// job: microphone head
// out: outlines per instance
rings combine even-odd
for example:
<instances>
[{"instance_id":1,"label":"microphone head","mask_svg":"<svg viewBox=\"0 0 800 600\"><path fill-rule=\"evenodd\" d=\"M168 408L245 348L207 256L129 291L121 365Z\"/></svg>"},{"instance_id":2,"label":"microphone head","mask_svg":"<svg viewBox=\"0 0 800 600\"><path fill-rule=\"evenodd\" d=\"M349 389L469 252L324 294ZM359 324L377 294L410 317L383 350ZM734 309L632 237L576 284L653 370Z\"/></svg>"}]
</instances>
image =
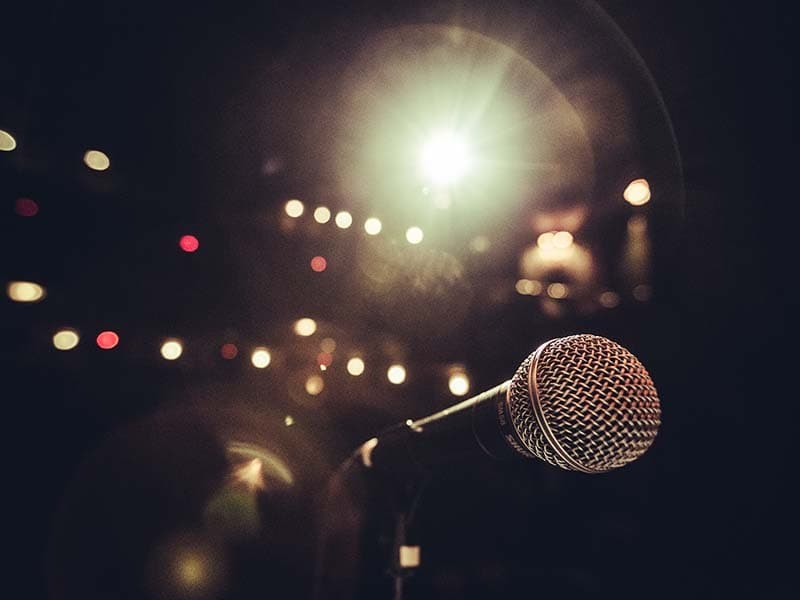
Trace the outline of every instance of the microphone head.
<instances>
[{"instance_id":1,"label":"microphone head","mask_svg":"<svg viewBox=\"0 0 800 600\"><path fill-rule=\"evenodd\" d=\"M661 413L659 400L653 381L645 368L633 354L615 342L596 335L575 335L549 341L543 344L522 363L512 379L507 396L507 406L510 420L521 446L516 449L529 457L536 457L554 466L589 473L605 472L622 466L638 458L650 447L658 431Z\"/></svg>"}]
</instances>

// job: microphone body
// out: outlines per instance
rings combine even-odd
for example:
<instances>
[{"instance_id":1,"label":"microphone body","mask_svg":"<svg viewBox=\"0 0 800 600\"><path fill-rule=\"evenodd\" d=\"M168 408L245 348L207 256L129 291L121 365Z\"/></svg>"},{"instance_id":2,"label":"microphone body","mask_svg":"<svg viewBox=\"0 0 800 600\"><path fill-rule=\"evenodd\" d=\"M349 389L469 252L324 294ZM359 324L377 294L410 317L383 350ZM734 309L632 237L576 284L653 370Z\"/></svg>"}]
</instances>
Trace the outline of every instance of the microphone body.
<instances>
[{"instance_id":1,"label":"microphone body","mask_svg":"<svg viewBox=\"0 0 800 600\"><path fill-rule=\"evenodd\" d=\"M560 468L588 473L604 472L624 465L642 455L653 442L660 424L660 403L652 380L643 365L628 351L611 340L592 335L576 335L545 342L523 361L513 378L482 393L426 417L398 424L366 442L356 450L353 456L367 468L395 474L411 474L455 461L488 456L498 459L519 458L538 458Z\"/></svg>"}]
</instances>

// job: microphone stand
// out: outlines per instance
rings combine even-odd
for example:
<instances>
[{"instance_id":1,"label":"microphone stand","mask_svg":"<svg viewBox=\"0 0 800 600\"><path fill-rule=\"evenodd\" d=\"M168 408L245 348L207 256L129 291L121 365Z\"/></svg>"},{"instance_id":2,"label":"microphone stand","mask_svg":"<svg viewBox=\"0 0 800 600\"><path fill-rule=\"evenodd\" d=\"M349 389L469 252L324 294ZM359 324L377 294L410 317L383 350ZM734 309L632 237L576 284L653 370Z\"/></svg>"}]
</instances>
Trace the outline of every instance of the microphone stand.
<instances>
[{"instance_id":1,"label":"microphone stand","mask_svg":"<svg viewBox=\"0 0 800 600\"><path fill-rule=\"evenodd\" d=\"M391 578L392 600L403 600L406 580L413 575L420 563L420 546L409 544L409 533L421 499L430 477L429 472L418 478L405 477L400 481L363 481L367 477L374 477L360 467L360 456L358 450L338 466L329 479L322 497L321 514L321 531L318 537L313 599L318 600L352 600L361 594L355 591L364 581L358 581L357 573L365 561L364 547L374 544L380 555L389 536L385 534L391 531L391 548L384 562L383 572ZM376 529L380 532L375 540L365 540L366 524L370 516L378 519ZM392 520L387 519L383 510L372 516L364 506L377 503L393 516ZM368 590L368 598L375 598L374 590Z\"/></svg>"}]
</instances>

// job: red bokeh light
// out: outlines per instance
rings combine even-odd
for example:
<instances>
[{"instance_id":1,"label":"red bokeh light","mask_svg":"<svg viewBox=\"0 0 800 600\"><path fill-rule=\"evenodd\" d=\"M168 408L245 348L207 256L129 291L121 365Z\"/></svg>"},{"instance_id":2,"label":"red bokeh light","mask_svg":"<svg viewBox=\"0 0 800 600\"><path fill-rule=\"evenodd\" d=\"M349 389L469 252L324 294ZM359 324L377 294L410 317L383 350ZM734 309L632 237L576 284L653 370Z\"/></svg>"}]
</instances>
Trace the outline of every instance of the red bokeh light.
<instances>
[{"instance_id":1,"label":"red bokeh light","mask_svg":"<svg viewBox=\"0 0 800 600\"><path fill-rule=\"evenodd\" d=\"M327 260L322 256L316 256L312 258L310 263L312 270L316 272L324 272L327 266Z\"/></svg>"},{"instance_id":2,"label":"red bokeh light","mask_svg":"<svg viewBox=\"0 0 800 600\"><path fill-rule=\"evenodd\" d=\"M111 331L105 331L100 333L97 337L96 341L98 346L102 349L107 350L111 349L117 346L119 342L119 336L115 332Z\"/></svg>"},{"instance_id":3,"label":"red bokeh light","mask_svg":"<svg viewBox=\"0 0 800 600\"><path fill-rule=\"evenodd\" d=\"M181 237L179 244L183 251L191 253L196 251L199 247L199 240L195 236L191 235L185 235Z\"/></svg>"},{"instance_id":4,"label":"red bokeh light","mask_svg":"<svg viewBox=\"0 0 800 600\"><path fill-rule=\"evenodd\" d=\"M320 366L329 367L332 363L333 358L331 354L324 352L320 352L317 357L317 361Z\"/></svg>"},{"instance_id":5,"label":"red bokeh light","mask_svg":"<svg viewBox=\"0 0 800 600\"><path fill-rule=\"evenodd\" d=\"M227 360L231 360L235 358L238 353L238 349L236 345L232 343L226 343L221 346L220 352L222 357Z\"/></svg>"},{"instance_id":6,"label":"red bokeh light","mask_svg":"<svg viewBox=\"0 0 800 600\"><path fill-rule=\"evenodd\" d=\"M15 211L19 216L26 217L33 217L38 213L39 209L38 204L33 200L29 198L18 198L15 203Z\"/></svg>"}]
</instances>

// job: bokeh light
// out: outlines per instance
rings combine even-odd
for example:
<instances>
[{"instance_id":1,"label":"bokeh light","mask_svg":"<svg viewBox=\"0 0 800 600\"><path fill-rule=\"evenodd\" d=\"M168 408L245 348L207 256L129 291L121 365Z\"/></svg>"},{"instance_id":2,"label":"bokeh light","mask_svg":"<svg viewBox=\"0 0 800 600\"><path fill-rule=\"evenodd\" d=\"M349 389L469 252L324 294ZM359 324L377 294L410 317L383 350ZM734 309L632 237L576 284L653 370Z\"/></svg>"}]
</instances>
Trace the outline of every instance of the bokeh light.
<instances>
[{"instance_id":1,"label":"bokeh light","mask_svg":"<svg viewBox=\"0 0 800 600\"><path fill-rule=\"evenodd\" d=\"M40 285L36 283L28 281L13 281L8 283L7 288L7 295L12 301L24 303L30 303L42 300L45 296L45 289Z\"/></svg>"},{"instance_id":2,"label":"bokeh light","mask_svg":"<svg viewBox=\"0 0 800 600\"><path fill-rule=\"evenodd\" d=\"M322 256L314 256L310 262L311 269L315 272L319 273L325 271L327 267L327 263L326 259Z\"/></svg>"},{"instance_id":3,"label":"bokeh light","mask_svg":"<svg viewBox=\"0 0 800 600\"><path fill-rule=\"evenodd\" d=\"M119 337L117 333L113 331L108 330L100 333L96 338L96 342L99 347L104 350L109 350L114 348L118 345L119 341Z\"/></svg>"},{"instance_id":4,"label":"bokeh light","mask_svg":"<svg viewBox=\"0 0 800 600\"><path fill-rule=\"evenodd\" d=\"M179 245L181 249L185 252L190 253L195 252L199 247L199 240L195 236L191 235L185 235L180 238Z\"/></svg>"},{"instance_id":5,"label":"bokeh light","mask_svg":"<svg viewBox=\"0 0 800 600\"><path fill-rule=\"evenodd\" d=\"M612 291L604 291L599 295L598 300L601 305L606 308L613 308L619 305L620 301L620 298L618 294Z\"/></svg>"},{"instance_id":6,"label":"bokeh light","mask_svg":"<svg viewBox=\"0 0 800 600\"><path fill-rule=\"evenodd\" d=\"M39 213L39 206L35 201L29 198L18 198L15 202L15 211L17 215L24 217L32 217Z\"/></svg>"},{"instance_id":7,"label":"bokeh light","mask_svg":"<svg viewBox=\"0 0 800 600\"><path fill-rule=\"evenodd\" d=\"M317 364L320 366L321 370L324 370L331 366L332 362L333 362L333 358L332 354L326 352L322 352L317 355Z\"/></svg>"},{"instance_id":8,"label":"bokeh light","mask_svg":"<svg viewBox=\"0 0 800 600\"><path fill-rule=\"evenodd\" d=\"M380 220L374 217L371 217L366 220L364 224L364 228L367 234L372 235L377 235L381 232L382 228L382 224Z\"/></svg>"},{"instance_id":9,"label":"bokeh light","mask_svg":"<svg viewBox=\"0 0 800 600\"><path fill-rule=\"evenodd\" d=\"M321 376L317 375L312 375L307 378L305 385L305 389L308 394L314 396L319 395L323 391L324 387L324 382Z\"/></svg>"},{"instance_id":10,"label":"bokeh light","mask_svg":"<svg viewBox=\"0 0 800 600\"><path fill-rule=\"evenodd\" d=\"M331 212L326 206L321 206L316 208L313 215L316 222L323 224L327 223L331 217Z\"/></svg>"},{"instance_id":11,"label":"bokeh light","mask_svg":"<svg viewBox=\"0 0 800 600\"><path fill-rule=\"evenodd\" d=\"M632 292L635 299L641 302L646 302L651 298L652 294L652 289L650 285L646 284L639 284L634 287Z\"/></svg>"},{"instance_id":12,"label":"bokeh light","mask_svg":"<svg viewBox=\"0 0 800 600\"><path fill-rule=\"evenodd\" d=\"M567 297L568 293L568 287L564 283L557 282L549 284L547 288L547 293L551 298L556 299L563 299Z\"/></svg>"},{"instance_id":13,"label":"bokeh light","mask_svg":"<svg viewBox=\"0 0 800 600\"><path fill-rule=\"evenodd\" d=\"M317 323L313 319L309 318L301 318L295 322L294 326L294 330L296 334L303 337L307 337L312 335L316 332L317 328Z\"/></svg>"},{"instance_id":14,"label":"bokeh light","mask_svg":"<svg viewBox=\"0 0 800 600\"><path fill-rule=\"evenodd\" d=\"M464 396L469 392L470 386L470 381L467 375L462 371L455 371L450 376L448 382L448 387L451 393L456 396Z\"/></svg>"},{"instance_id":15,"label":"bokeh light","mask_svg":"<svg viewBox=\"0 0 800 600\"><path fill-rule=\"evenodd\" d=\"M388 368L387 373L387 379L393 384L398 385L403 383L406 379L406 370L403 365L397 364L393 364Z\"/></svg>"},{"instance_id":16,"label":"bokeh light","mask_svg":"<svg viewBox=\"0 0 800 600\"><path fill-rule=\"evenodd\" d=\"M465 173L471 161L467 144L463 137L451 131L440 131L433 134L423 147L420 156L420 168L425 179L430 182L439 185L448 185L457 182Z\"/></svg>"},{"instance_id":17,"label":"bokeh light","mask_svg":"<svg viewBox=\"0 0 800 600\"><path fill-rule=\"evenodd\" d=\"M320 349L326 353L331 354L336 350L337 345L334 339L329 337L327 337L320 341Z\"/></svg>"},{"instance_id":18,"label":"bokeh light","mask_svg":"<svg viewBox=\"0 0 800 600\"><path fill-rule=\"evenodd\" d=\"M346 211L340 211L335 218L335 222L338 227L342 229L347 229L352 225L353 219L352 215Z\"/></svg>"},{"instance_id":19,"label":"bokeh light","mask_svg":"<svg viewBox=\"0 0 800 600\"><path fill-rule=\"evenodd\" d=\"M238 349L236 345L232 343L224 343L220 349L220 353L223 358L227 360L231 360L235 358L238 354Z\"/></svg>"},{"instance_id":20,"label":"bokeh light","mask_svg":"<svg viewBox=\"0 0 800 600\"><path fill-rule=\"evenodd\" d=\"M295 199L291 199L286 203L285 207L285 211L288 216L293 218L297 218L301 216L304 211L304 207L303 203L299 200Z\"/></svg>"},{"instance_id":21,"label":"bokeh light","mask_svg":"<svg viewBox=\"0 0 800 600\"><path fill-rule=\"evenodd\" d=\"M522 295L527 295L536 296L541 294L543 287L540 281L527 279L520 279L515 283L515 288L518 293Z\"/></svg>"},{"instance_id":22,"label":"bokeh light","mask_svg":"<svg viewBox=\"0 0 800 600\"><path fill-rule=\"evenodd\" d=\"M88 150L84 156L84 162L90 169L100 171L107 170L110 166L110 159L106 154L98 150Z\"/></svg>"},{"instance_id":23,"label":"bokeh light","mask_svg":"<svg viewBox=\"0 0 800 600\"><path fill-rule=\"evenodd\" d=\"M254 367L261 369L266 368L271 362L271 354L266 347L258 347L253 350L251 357L251 362Z\"/></svg>"},{"instance_id":24,"label":"bokeh light","mask_svg":"<svg viewBox=\"0 0 800 600\"><path fill-rule=\"evenodd\" d=\"M406 237L407 241L411 244L418 244L423 241L424 235L422 229L416 226L414 226L409 228L406 232Z\"/></svg>"},{"instance_id":25,"label":"bokeh light","mask_svg":"<svg viewBox=\"0 0 800 600\"><path fill-rule=\"evenodd\" d=\"M564 249L568 248L572 245L573 241L573 236L570 232L566 231L559 231L554 233L552 240L553 247L560 249Z\"/></svg>"},{"instance_id":26,"label":"bokeh light","mask_svg":"<svg viewBox=\"0 0 800 600\"><path fill-rule=\"evenodd\" d=\"M61 329L54 334L52 339L54 347L59 350L65 351L73 349L78 345L80 339L78 333L72 329Z\"/></svg>"},{"instance_id":27,"label":"bokeh light","mask_svg":"<svg viewBox=\"0 0 800 600\"><path fill-rule=\"evenodd\" d=\"M646 179L641 178L630 182L624 191L623 194L624 199L630 204L634 206L640 206L646 204L651 198L651 192L649 184Z\"/></svg>"},{"instance_id":28,"label":"bokeh light","mask_svg":"<svg viewBox=\"0 0 800 600\"><path fill-rule=\"evenodd\" d=\"M290 427L294 425L295 423L295 419L290 415L286 415L284 419L284 422L285 426Z\"/></svg>"},{"instance_id":29,"label":"bokeh light","mask_svg":"<svg viewBox=\"0 0 800 600\"><path fill-rule=\"evenodd\" d=\"M165 341L162 345L160 351L163 358L170 361L178 359L181 355L183 351L182 343L178 340L174 339L170 339Z\"/></svg>"},{"instance_id":30,"label":"bokeh light","mask_svg":"<svg viewBox=\"0 0 800 600\"><path fill-rule=\"evenodd\" d=\"M353 357L348 360L346 367L349 374L353 376L359 376L363 374L365 370L365 364L363 360L359 357Z\"/></svg>"},{"instance_id":31,"label":"bokeh light","mask_svg":"<svg viewBox=\"0 0 800 600\"><path fill-rule=\"evenodd\" d=\"M17 144L15 138L8 132L0 129L0 151L11 151L15 149Z\"/></svg>"}]
</instances>

